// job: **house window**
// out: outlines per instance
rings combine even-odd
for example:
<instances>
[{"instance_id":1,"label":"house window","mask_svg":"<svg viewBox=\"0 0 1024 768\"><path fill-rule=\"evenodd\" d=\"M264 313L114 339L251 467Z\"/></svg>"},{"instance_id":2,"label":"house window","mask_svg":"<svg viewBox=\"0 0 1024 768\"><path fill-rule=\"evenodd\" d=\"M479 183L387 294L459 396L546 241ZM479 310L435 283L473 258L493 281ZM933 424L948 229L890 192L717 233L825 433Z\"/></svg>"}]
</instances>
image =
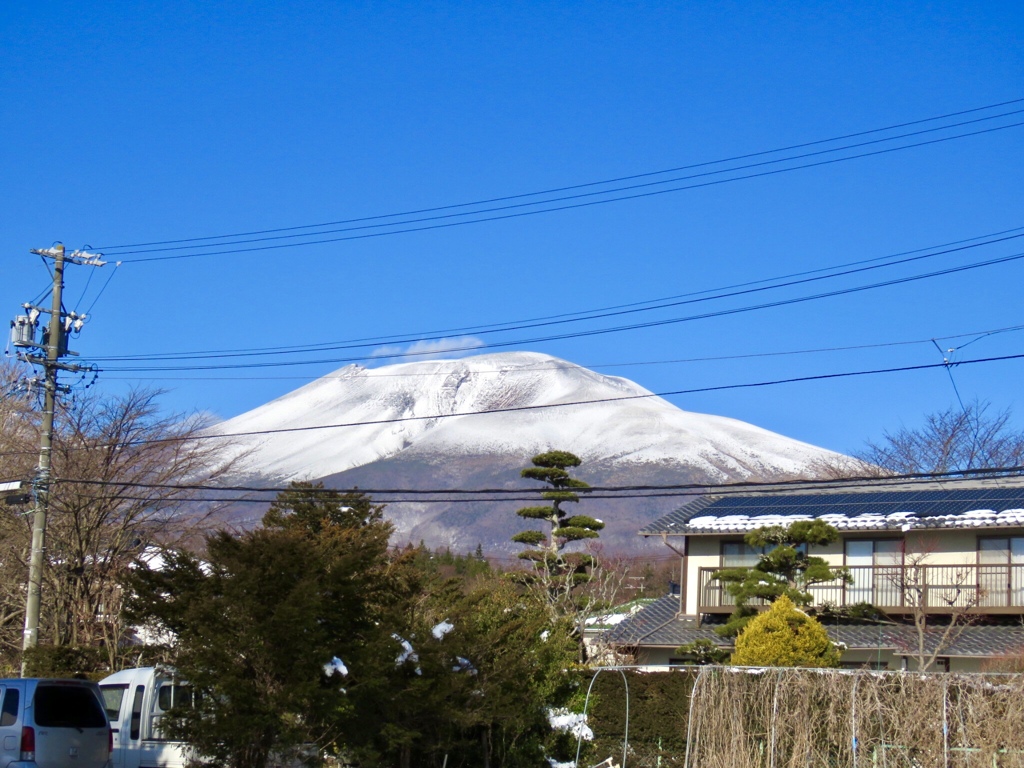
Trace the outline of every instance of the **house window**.
<instances>
[{"instance_id":1,"label":"house window","mask_svg":"<svg viewBox=\"0 0 1024 768\"><path fill-rule=\"evenodd\" d=\"M1005 565L1024 564L1024 537L986 537L978 539L978 563L984 565Z\"/></svg>"},{"instance_id":2,"label":"house window","mask_svg":"<svg viewBox=\"0 0 1024 768\"><path fill-rule=\"evenodd\" d=\"M735 542L721 542L721 567L726 568L747 568L756 566L763 555L775 548L775 545L756 547L741 541ZM806 552L806 545L802 544L796 548L802 553Z\"/></svg>"},{"instance_id":3,"label":"house window","mask_svg":"<svg viewBox=\"0 0 1024 768\"><path fill-rule=\"evenodd\" d=\"M766 551L766 547L753 547L742 541L738 542L721 542L721 564L723 568L751 567L756 566L760 558Z\"/></svg>"},{"instance_id":4,"label":"house window","mask_svg":"<svg viewBox=\"0 0 1024 768\"><path fill-rule=\"evenodd\" d=\"M852 581L846 588L846 604L869 603L879 607L894 607L902 604L901 578L901 570L903 563L903 541L899 539L845 540L845 563L849 570Z\"/></svg>"},{"instance_id":5,"label":"house window","mask_svg":"<svg viewBox=\"0 0 1024 768\"><path fill-rule=\"evenodd\" d=\"M1024 607L1024 537L979 537L978 542L978 573L979 605L986 607Z\"/></svg>"},{"instance_id":6,"label":"house window","mask_svg":"<svg viewBox=\"0 0 1024 768\"><path fill-rule=\"evenodd\" d=\"M899 539L880 539L876 540L847 540L845 544L846 564L850 566L883 566L902 565L903 559L903 541Z\"/></svg>"}]
</instances>

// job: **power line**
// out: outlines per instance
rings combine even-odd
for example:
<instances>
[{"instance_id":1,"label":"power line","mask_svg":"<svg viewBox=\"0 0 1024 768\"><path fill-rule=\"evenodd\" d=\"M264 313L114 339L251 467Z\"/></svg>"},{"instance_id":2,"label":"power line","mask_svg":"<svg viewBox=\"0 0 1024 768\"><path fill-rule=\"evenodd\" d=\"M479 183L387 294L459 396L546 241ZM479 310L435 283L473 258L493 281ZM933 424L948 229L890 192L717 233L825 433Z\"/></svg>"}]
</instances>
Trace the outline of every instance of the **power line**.
<instances>
[{"instance_id":1,"label":"power line","mask_svg":"<svg viewBox=\"0 0 1024 768\"><path fill-rule=\"evenodd\" d=\"M279 235L229 241L207 245L193 245L161 247L131 251L122 251L121 255L187 250L281 240L374 229L390 228L395 226L443 220L524 208L552 203L600 196L729 173L852 149L972 124L1020 114L1024 108L996 115L983 117L946 126L935 127L896 136L879 139L777 159L758 162L731 168L704 172L662 180L597 191L580 193L533 202L525 202L461 213L451 213L407 220L402 222L378 224L367 224L306 234Z\"/></svg>"},{"instance_id":2,"label":"power line","mask_svg":"<svg viewBox=\"0 0 1024 768\"><path fill-rule=\"evenodd\" d=\"M953 363L937 363L821 374L753 382L728 384L617 397L479 410L454 413L399 417L373 420L217 434L208 434L132 441L125 441L121 447L143 445L258 436L288 433L318 431L363 426L374 426L399 423L518 412L547 410L551 409L605 404L638 400L743 389L753 389L788 384L877 375L939 369L946 369L949 365L960 366L1001 362L1024 359L1023 354L1017 354L958 361ZM27 451L0 452L0 456L28 455ZM76 451L87 451L91 448L71 448Z\"/></svg>"},{"instance_id":3,"label":"power line","mask_svg":"<svg viewBox=\"0 0 1024 768\"><path fill-rule=\"evenodd\" d=\"M807 277L799 275L759 281L756 288L746 284L709 291L703 291L625 306L577 313L567 318L542 318L532 321L523 321L517 324L505 323L498 326L463 329L476 335L484 335L573 323L659 310L790 287L871 271L1006 242L1024 237L1023 226L1002 234L972 238L967 243L963 242L907 252L814 271L815 276ZM248 357L260 357L304 354L315 351L368 348L382 343L399 344L435 340L440 337L419 335L374 340L373 343L343 342L333 345L324 343L263 350L242 350L232 351L135 355L120 355L92 358L98 361L114 361L143 360L148 361Z\"/></svg>"},{"instance_id":4,"label":"power line","mask_svg":"<svg viewBox=\"0 0 1024 768\"><path fill-rule=\"evenodd\" d=\"M99 250L117 250L213 240L219 240L308 229L320 229L325 227L409 216L483 205L606 185L754 158L895 130L1021 103L1024 97L969 109L852 133L766 150L659 170L566 186L465 202L377 215L311 224L241 232L219 235L107 246L103 246ZM965 123L957 123L943 128L956 127Z\"/></svg>"},{"instance_id":5,"label":"power line","mask_svg":"<svg viewBox=\"0 0 1024 768\"><path fill-rule=\"evenodd\" d=\"M224 250L122 259L123 263L140 263L242 253L250 253L287 248L341 242L442 229L473 224L513 219L545 213L566 211L628 200L641 199L676 192L707 187L735 181L747 180L885 154L1020 127L1024 122L1017 122L1000 126L888 148L788 167L768 170L732 177L596 200L591 200L526 211L518 211L468 220L443 222L380 232L365 232L345 236L291 243L281 243ZM431 221L452 216L469 216L520 207L527 204L515 205L419 220L410 220L385 226L401 226L418 221ZM564 199L568 200L595 194L609 194L615 190L558 198L527 205L544 205ZM173 248L155 248L150 250L124 251L117 255L166 251ZM383 225L368 225L336 231L354 231Z\"/></svg>"},{"instance_id":6,"label":"power line","mask_svg":"<svg viewBox=\"0 0 1024 768\"><path fill-rule=\"evenodd\" d=\"M594 371L612 368L713 362L866 350L924 344L970 337L976 337L957 349L993 335L1024 330L1024 324L994 329L918 339L818 348L682 358L577 365ZM559 370L564 369L565 365L552 365L548 363L540 363L533 366L523 366L512 371L497 368L475 371L484 375ZM383 373L373 370L373 378L433 378L450 375L450 371L435 371L392 373ZM239 381L239 377L196 376L192 377L125 377L109 376L105 378L116 380L202 380ZM309 381L309 376L252 376L247 374L244 380L290 380ZM328 375L320 378L340 380L348 377ZM567 363L573 367L578 364Z\"/></svg>"},{"instance_id":7,"label":"power line","mask_svg":"<svg viewBox=\"0 0 1024 768\"><path fill-rule=\"evenodd\" d=\"M606 312L661 303L786 280L895 259L902 257L1003 236L1024 230L1024 225L999 231L915 249L809 270L664 297L592 309L476 326L469 326L346 340L303 345L299 350L310 351L334 348L340 345L362 344L369 346L390 343L406 343L406 337L414 336L418 340L446 337L452 334L480 334L486 331L512 330L525 324L557 319L588 316ZM215 356L233 353L265 353L296 349L293 345L284 347L243 348L167 353L155 353L167 358L193 357L203 355ZM104 358L108 360L150 359L155 354L149 353L145 355L126 355Z\"/></svg>"},{"instance_id":8,"label":"power line","mask_svg":"<svg viewBox=\"0 0 1024 768\"><path fill-rule=\"evenodd\" d=\"M713 496L744 495L763 492L798 494L809 490L828 491L891 486L898 484L942 481L950 483L971 482L986 478L1019 477L1024 466L1015 466L932 472L900 473L885 476L863 475L840 478L806 478L778 481L735 481L724 483L691 483L603 486L574 489L585 500L637 499L670 496L709 495ZM76 486L129 488L160 490L274 494L293 492L311 496L353 493L361 493L382 503L468 503L522 501L536 501L546 488L418 489L379 489L293 488L289 486L261 487L238 485L219 486L206 484L165 484L79 479L58 479L55 483ZM246 501L267 504L267 499L240 497L228 499L218 495L206 501ZM380 499L376 497L406 495L410 499ZM445 498L419 498L424 496L441 496ZM138 500L133 497L119 497Z\"/></svg>"},{"instance_id":9,"label":"power line","mask_svg":"<svg viewBox=\"0 0 1024 768\"><path fill-rule=\"evenodd\" d=\"M645 399L732 390L761 388L769 386L885 374L929 370L948 367L946 363L934 363L917 365L813 375L748 383L730 384L608 398L488 409L458 413L400 417L363 421L217 434L194 435L186 440L203 440L258 436L287 433L306 432L361 426L372 426L416 421L437 420L459 417L545 410L578 406L596 405ZM959 361L953 364L959 366L990 363L1024 359L1024 354L1017 354ZM124 445L139 445L184 441L180 438L127 441Z\"/></svg>"},{"instance_id":10,"label":"power line","mask_svg":"<svg viewBox=\"0 0 1024 768\"><path fill-rule=\"evenodd\" d=\"M650 328L733 315L791 305L840 296L932 278L1015 261L1024 258L1024 252L970 264L873 283L814 294L679 317L537 337L450 348L447 352L475 351L595 336ZM222 370L285 367L301 365L333 364L364 361L365 357L342 357L311 360L283 360L263 362L176 366L115 366L104 369L109 371L132 372ZM392 358L415 358L436 355L436 351L408 351L388 356Z\"/></svg>"}]
</instances>

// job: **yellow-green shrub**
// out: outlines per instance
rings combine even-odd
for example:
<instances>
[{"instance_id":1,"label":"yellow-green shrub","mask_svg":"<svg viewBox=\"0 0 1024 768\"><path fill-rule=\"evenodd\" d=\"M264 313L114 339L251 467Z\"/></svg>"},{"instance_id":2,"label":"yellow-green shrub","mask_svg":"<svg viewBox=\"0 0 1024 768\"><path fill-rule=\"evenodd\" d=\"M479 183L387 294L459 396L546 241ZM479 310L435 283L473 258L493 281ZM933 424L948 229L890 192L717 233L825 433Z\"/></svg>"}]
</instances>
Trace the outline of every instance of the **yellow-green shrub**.
<instances>
[{"instance_id":1,"label":"yellow-green shrub","mask_svg":"<svg viewBox=\"0 0 1024 768\"><path fill-rule=\"evenodd\" d=\"M796 667L835 667L839 665L840 654L829 638L823 626L814 618L797 609L788 597L782 596L775 601L768 610L750 621L737 637L731 661L732 665L749 666Z\"/></svg>"}]
</instances>

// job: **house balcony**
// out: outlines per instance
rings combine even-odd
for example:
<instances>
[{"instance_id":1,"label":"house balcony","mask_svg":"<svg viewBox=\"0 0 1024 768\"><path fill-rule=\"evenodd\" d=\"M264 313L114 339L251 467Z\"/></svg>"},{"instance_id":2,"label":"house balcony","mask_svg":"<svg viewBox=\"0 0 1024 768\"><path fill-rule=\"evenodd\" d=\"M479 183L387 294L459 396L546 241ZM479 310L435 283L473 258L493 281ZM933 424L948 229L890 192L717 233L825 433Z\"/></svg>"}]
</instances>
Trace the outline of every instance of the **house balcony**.
<instances>
[{"instance_id":1,"label":"house balcony","mask_svg":"<svg viewBox=\"0 0 1024 768\"><path fill-rule=\"evenodd\" d=\"M927 613L952 613L968 609L979 614L1024 614L1024 565L972 565L955 565L847 566L852 582L837 580L812 586L813 606L831 605L838 607L869 603L888 614L911 614L918 603ZM718 568L699 568L698 614L732 613L736 601L714 576ZM748 605L766 604L760 600L750 600Z\"/></svg>"}]
</instances>

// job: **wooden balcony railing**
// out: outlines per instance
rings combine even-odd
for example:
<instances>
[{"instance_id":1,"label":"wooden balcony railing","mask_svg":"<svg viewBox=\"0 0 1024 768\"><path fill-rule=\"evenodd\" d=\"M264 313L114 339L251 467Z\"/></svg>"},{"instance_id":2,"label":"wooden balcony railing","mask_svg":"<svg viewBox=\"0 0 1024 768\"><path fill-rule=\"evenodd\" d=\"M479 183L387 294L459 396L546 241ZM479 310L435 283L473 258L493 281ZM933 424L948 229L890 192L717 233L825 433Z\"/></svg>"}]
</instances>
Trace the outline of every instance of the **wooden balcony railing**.
<instances>
[{"instance_id":1,"label":"wooden balcony railing","mask_svg":"<svg viewBox=\"0 0 1024 768\"><path fill-rule=\"evenodd\" d=\"M813 586L810 590L814 605L850 606L859 603L869 603L884 611L892 613L910 613L918 603L930 613L947 613L965 608L974 608L980 613L1005 614L1024 614L1024 565L906 565L902 566L847 566L853 583L845 583L838 580ZM730 613L735 606L734 599L714 576L718 568L699 568L698 613ZM750 605L757 605L761 601L751 601Z\"/></svg>"}]
</instances>

